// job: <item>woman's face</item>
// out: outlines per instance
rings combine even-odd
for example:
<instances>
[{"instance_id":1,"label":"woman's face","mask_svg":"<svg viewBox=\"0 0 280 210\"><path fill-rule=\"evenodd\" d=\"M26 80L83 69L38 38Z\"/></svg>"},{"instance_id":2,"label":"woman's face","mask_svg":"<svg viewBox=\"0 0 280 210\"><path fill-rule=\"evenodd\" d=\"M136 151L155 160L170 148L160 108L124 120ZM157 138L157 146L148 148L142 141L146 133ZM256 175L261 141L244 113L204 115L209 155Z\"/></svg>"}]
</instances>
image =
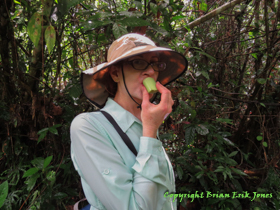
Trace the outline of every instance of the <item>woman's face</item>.
<instances>
[{"instance_id":1,"label":"woman's face","mask_svg":"<svg viewBox=\"0 0 280 210\"><path fill-rule=\"evenodd\" d=\"M148 77L152 77L155 81L157 81L158 75L159 73L153 69L150 64L145 70L140 70L134 69L132 65L128 62L130 61L137 59L138 60L144 60L148 62L149 63L151 63L159 61L159 59L156 53L146 53L140 55L134 56L126 60L128 61L127 63L125 60L123 63L123 70L125 78L125 82L128 90L130 94L138 103L142 103L142 87L144 87L143 82L144 79ZM128 94L125 88L122 75L121 69L120 67L117 73L118 87L117 94L126 95ZM152 94L150 94L150 99L152 96Z\"/></svg>"}]
</instances>

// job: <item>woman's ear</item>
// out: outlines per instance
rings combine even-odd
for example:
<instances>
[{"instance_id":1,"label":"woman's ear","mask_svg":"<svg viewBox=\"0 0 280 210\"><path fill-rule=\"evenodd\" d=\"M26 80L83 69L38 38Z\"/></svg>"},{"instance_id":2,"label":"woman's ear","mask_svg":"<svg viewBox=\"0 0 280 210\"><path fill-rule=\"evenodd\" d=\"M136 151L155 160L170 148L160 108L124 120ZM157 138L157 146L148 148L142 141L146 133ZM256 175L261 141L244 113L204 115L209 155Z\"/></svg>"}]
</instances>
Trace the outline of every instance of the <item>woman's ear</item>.
<instances>
[{"instance_id":1,"label":"woman's ear","mask_svg":"<svg viewBox=\"0 0 280 210\"><path fill-rule=\"evenodd\" d=\"M121 77L120 70L119 66L116 66L114 65L110 67L109 72L113 80L117 83L120 81L120 75Z\"/></svg>"}]
</instances>

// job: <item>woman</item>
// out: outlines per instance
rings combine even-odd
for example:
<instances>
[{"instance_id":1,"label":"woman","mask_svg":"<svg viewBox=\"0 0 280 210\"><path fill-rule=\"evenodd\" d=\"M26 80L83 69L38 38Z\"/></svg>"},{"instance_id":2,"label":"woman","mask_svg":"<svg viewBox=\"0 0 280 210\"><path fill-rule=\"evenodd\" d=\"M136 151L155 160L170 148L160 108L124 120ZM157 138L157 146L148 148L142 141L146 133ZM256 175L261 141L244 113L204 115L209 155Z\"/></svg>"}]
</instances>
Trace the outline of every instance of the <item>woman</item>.
<instances>
[{"instance_id":1,"label":"woman","mask_svg":"<svg viewBox=\"0 0 280 210\"><path fill-rule=\"evenodd\" d=\"M75 118L71 125L71 156L75 167L81 177L83 189L87 199L91 205L91 209L111 209L124 210L143 209L147 210L166 209L176 209L176 203L163 196L165 192L175 192L175 182L172 167L161 143L157 138L157 131L164 119L172 110L173 101L170 92L164 85L168 84L184 73L187 68L187 61L184 56L169 49L158 47L147 37L136 34L127 34L113 42L108 52L108 62L99 65L82 73L82 85L84 93L90 102L110 114L120 127L123 132L127 134L137 152L136 157L112 125L101 112L82 113ZM157 105L151 103L153 95L148 93L142 82L147 77L151 77L157 82L156 86L161 95L161 102Z\"/></svg>"}]
</instances>

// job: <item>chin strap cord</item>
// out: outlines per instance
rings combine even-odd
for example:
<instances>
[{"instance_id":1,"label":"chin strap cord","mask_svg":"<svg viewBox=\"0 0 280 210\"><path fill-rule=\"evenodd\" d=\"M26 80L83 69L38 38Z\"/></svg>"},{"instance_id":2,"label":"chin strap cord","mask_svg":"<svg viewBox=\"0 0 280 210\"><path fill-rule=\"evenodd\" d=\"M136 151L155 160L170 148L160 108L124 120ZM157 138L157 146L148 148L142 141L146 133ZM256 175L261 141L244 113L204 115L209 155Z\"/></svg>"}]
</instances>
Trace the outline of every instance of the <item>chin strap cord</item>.
<instances>
[{"instance_id":1,"label":"chin strap cord","mask_svg":"<svg viewBox=\"0 0 280 210\"><path fill-rule=\"evenodd\" d=\"M130 94L127 88L124 75L123 68L123 64L122 67L122 73L124 85L128 94L133 101L138 105L137 108L140 108L141 111L141 104L140 104L134 100L134 99Z\"/></svg>"}]
</instances>

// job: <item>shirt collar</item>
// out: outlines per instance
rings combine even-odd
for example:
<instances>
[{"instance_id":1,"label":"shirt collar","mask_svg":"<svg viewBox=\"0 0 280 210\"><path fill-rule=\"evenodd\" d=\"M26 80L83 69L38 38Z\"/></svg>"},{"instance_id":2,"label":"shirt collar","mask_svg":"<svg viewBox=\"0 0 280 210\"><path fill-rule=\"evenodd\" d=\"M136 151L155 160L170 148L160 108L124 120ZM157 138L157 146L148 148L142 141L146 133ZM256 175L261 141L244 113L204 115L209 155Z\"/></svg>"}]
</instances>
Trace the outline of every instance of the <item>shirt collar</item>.
<instances>
[{"instance_id":1,"label":"shirt collar","mask_svg":"<svg viewBox=\"0 0 280 210\"><path fill-rule=\"evenodd\" d=\"M111 98L108 98L108 99L103 109L101 109L109 113L115 120L123 131L124 132L126 132L134 122L136 122L142 125L141 121L131 113L130 112L126 110Z\"/></svg>"}]
</instances>

